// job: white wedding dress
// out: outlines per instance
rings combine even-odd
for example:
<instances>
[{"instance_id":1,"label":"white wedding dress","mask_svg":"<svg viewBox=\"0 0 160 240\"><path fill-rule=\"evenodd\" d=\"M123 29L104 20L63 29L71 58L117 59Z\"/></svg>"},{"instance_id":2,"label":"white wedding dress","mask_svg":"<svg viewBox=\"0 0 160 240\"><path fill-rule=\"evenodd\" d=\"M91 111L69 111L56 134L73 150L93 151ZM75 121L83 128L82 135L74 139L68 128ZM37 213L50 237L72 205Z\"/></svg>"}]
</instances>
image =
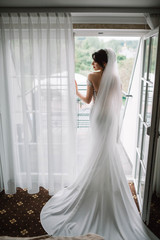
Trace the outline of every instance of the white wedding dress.
<instances>
[{"instance_id":1,"label":"white wedding dress","mask_svg":"<svg viewBox=\"0 0 160 240\"><path fill-rule=\"evenodd\" d=\"M111 49L107 49L108 57L108 62L103 73L98 93L95 100L91 115L91 129L92 135L91 142L88 142L88 159L86 164L81 172L73 184L65 188L53 196L46 204L43 208L40 215L41 223L43 227L49 235L58 236L76 236L93 233L103 236L105 240L159 240L146 226L141 219L134 201L121 164L121 157L125 157L123 149L118 141L119 136L118 131L119 119L121 104L121 84L118 75L115 53Z\"/></svg>"}]
</instances>

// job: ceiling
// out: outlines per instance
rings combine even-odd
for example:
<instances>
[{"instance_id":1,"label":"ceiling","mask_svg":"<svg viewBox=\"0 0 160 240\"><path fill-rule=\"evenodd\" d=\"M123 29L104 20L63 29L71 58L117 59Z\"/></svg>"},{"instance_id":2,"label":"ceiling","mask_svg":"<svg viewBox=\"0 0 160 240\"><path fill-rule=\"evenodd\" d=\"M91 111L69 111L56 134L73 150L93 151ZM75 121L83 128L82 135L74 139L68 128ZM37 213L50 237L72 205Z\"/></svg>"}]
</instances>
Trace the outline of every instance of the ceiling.
<instances>
[{"instance_id":1,"label":"ceiling","mask_svg":"<svg viewBox=\"0 0 160 240\"><path fill-rule=\"evenodd\" d=\"M145 8L159 8L160 6L160 0L26 0L0 0L0 7L127 7L134 8L132 7Z\"/></svg>"},{"instance_id":2,"label":"ceiling","mask_svg":"<svg viewBox=\"0 0 160 240\"><path fill-rule=\"evenodd\" d=\"M72 16L72 20L73 24L88 24L92 23L101 24L105 23L108 24L139 24L143 24L145 27L147 23L143 13L156 13L160 14L160 0L0 0L0 12L14 12L20 11L25 12L44 11L48 12L49 11L62 11L70 12ZM128 32L126 29L126 35ZM116 32L112 33L116 35Z\"/></svg>"}]
</instances>

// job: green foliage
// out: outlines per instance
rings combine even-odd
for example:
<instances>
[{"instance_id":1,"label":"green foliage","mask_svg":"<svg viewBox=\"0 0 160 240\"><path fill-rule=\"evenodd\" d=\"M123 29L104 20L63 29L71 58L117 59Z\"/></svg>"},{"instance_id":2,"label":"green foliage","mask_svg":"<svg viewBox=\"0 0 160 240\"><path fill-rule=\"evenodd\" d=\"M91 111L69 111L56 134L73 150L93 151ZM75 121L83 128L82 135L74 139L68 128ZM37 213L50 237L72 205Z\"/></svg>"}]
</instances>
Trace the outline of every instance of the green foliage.
<instances>
[{"instance_id":1,"label":"green foliage","mask_svg":"<svg viewBox=\"0 0 160 240\"><path fill-rule=\"evenodd\" d=\"M116 54L116 56L124 44L124 40L111 40L106 43L104 44L106 45L105 48L112 48L115 52Z\"/></svg>"},{"instance_id":2,"label":"green foliage","mask_svg":"<svg viewBox=\"0 0 160 240\"><path fill-rule=\"evenodd\" d=\"M82 73L87 76L88 72L93 70L91 65L92 61L92 54L96 51L100 49L111 48L114 50L117 56L117 62L120 62L125 60L126 58L127 57L119 54L119 53L124 45L127 47L125 48L130 48L135 49L137 46L138 41L132 40L134 41L128 40L118 40L114 39L107 42L104 42L103 39L101 39L97 37L76 37L75 40L75 67L76 73Z\"/></svg>"},{"instance_id":3,"label":"green foliage","mask_svg":"<svg viewBox=\"0 0 160 240\"><path fill-rule=\"evenodd\" d=\"M92 54L99 49L104 48L105 48L105 45L103 41L98 39L97 37L79 37L75 39L75 65L76 73L86 73L83 75L87 75L87 72L92 71L92 67L91 64L93 60L92 59Z\"/></svg>"},{"instance_id":4,"label":"green foliage","mask_svg":"<svg viewBox=\"0 0 160 240\"><path fill-rule=\"evenodd\" d=\"M122 61L126 59L126 56L122 55L118 55L117 58L117 62L118 62Z\"/></svg>"},{"instance_id":5,"label":"green foliage","mask_svg":"<svg viewBox=\"0 0 160 240\"><path fill-rule=\"evenodd\" d=\"M120 78L122 83L122 89L126 92L128 91L128 87L130 79L133 66L134 60L133 58L128 59L126 58L125 60L121 61L118 62L118 66Z\"/></svg>"},{"instance_id":6,"label":"green foliage","mask_svg":"<svg viewBox=\"0 0 160 240\"><path fill-rule=\"evenodd\" d=\"M136 41L138 40L127 40L126 43L127 43L127 47L133 49L135 49L136 50L138 42Z\"/></svg>"},{"instance_id":7,"label":"green foliage","mask_svg":"<svg viewBox=\"0 0 160 240\"><path fill-rule=\"evenodd\" d=\"M125 49L129 51L136 52L136 49L138 44L138 40L119 40L113 39L107 42L103 41L103 37L102 39L97 37L76 37L75 40L75 67L76 73L79 73L84 75L87 76L90 71L94 71L91 64L93 60L92 59L92 54L96 51L100 49L111 48L114 50L117 56L117 62L118 64L120 77L122 82L122 86L123 90L127 92L130 78L132 70L134 60L133 56L132 58L127 58L125 55L121 54L122 50Z\"/></svg>"}]
</instances>

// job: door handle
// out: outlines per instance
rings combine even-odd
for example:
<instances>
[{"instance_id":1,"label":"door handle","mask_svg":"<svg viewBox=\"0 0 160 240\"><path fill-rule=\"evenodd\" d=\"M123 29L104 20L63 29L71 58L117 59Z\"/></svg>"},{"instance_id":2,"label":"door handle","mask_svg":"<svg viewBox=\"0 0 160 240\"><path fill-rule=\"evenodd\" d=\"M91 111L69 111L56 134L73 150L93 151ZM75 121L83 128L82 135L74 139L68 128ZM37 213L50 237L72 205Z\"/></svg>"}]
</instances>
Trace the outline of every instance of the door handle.
<instances>
[{"instance_id":1,"label":"door handle","mask_svg":"<svg viewBox=\"0 0 160 240\"><path fill-rule=\"evenodd\" d=\"M127 92L122 91L123 95L127 98L133 97L133 95L129 94L125 93Z\"/></svg>"}]
</instances>

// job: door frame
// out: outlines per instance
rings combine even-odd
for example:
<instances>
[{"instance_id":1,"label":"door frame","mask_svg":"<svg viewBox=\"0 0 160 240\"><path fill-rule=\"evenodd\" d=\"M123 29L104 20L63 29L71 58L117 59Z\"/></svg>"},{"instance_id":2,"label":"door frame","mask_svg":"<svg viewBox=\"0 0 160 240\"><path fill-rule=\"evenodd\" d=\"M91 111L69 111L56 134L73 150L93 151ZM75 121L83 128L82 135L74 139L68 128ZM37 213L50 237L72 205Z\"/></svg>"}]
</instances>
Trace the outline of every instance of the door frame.
<instances>
[{"instance_id":1,"label":"door frame","mask_svg":"<svg viewBox=\"0 0 160 240\"><path fill-rule=\"evenodd\" d=\"M149 135L150 135L147 164L145 181L144 196L143 204L142 209L142 218L144 222L148 225L149 223L150 211L151 201L153 190L153 183L155 168L155 163L157 146L157 142L159 134L159 129L160 109L160 59L160 26L153 30L149 33L145 35L143 41L149 37L151 37L157 33L158 33L158 39L157 54L156 65L155 76L154 91L153 96L151 124L150 131Z\"/></svg>"}]
</instances>

